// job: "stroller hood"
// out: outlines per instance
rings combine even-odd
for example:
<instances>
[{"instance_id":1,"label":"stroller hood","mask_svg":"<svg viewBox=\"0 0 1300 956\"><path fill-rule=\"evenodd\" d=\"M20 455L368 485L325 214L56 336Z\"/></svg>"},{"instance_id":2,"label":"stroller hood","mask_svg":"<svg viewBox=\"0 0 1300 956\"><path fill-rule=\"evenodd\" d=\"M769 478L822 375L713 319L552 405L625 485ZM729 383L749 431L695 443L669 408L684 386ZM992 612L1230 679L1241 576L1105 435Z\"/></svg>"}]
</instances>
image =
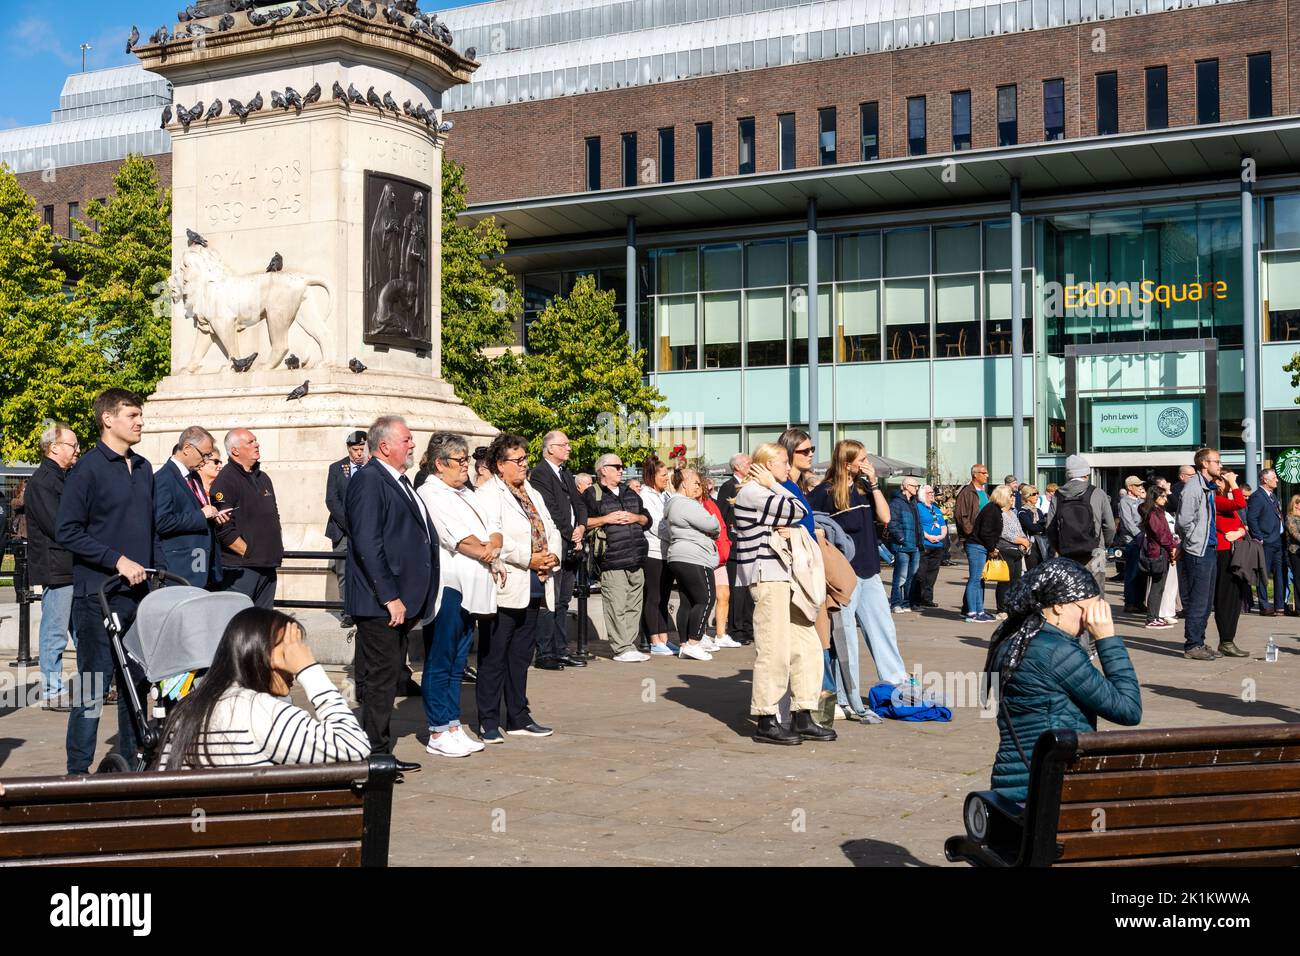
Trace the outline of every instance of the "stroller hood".
<instances>
[{"instance_id":1,"label":"stroller hood","mask_svg":"<svg viewBox=\"0 0 1300 956\"><path fill-rule=\"evenodd\" d=\"M165 587L151 593L143 599L133 624L123 640L127 652L141 664L149 681L154 682L176 675L209 667L226 626L239 611L254 606L248 596L235 592L211 593L196 587Z\"/></svg>"}]
</instances>

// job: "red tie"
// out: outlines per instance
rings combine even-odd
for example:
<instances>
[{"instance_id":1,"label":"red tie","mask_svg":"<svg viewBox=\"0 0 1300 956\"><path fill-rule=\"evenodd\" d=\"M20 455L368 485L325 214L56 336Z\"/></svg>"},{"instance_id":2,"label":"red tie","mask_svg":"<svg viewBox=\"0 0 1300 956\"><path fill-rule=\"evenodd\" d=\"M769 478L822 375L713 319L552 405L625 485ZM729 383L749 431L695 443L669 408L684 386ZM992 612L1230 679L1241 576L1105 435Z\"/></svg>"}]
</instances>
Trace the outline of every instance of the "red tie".
<instances>
[{"instance_id":1,"label":"red tie","mask_svg":"<svg viewBox=\"0 0 1300 956\"><path fill-rule=\"evenodd\" d=\"M191 471L188 477L188 481L201 507L206 507L208 503L206 496L203 491L201 484L196 475Z\"/></svg>"}]
</instances>

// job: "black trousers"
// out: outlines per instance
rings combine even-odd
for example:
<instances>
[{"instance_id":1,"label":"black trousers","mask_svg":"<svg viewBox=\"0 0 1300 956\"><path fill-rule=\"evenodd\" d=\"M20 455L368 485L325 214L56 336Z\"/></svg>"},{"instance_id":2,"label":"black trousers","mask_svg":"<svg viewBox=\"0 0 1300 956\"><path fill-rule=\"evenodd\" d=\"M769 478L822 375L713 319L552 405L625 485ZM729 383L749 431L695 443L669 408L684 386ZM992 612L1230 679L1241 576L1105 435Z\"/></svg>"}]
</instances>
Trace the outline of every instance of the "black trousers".
<instances>
[{"instance_id":1,"label":"black trousers","mask_svg":"<svg viewBox=\"0 0 1300 956\"><path fill-rule=\"evenodd\" d=\"M1215 622L1220 644L1234 641L1243 607L1243 602L1249 597L1250 591L1246 584L1230 572L1231 549L1216 551L1217 570L1216 575L1216 591L1214 605L1214 614Z\"/></svg>"},{"instance_id":2,"label":"black trousers","mask_svg":"<svg viewBox=\"0 0 1300 956\"><path fill-rule=\"evenodd\" d=\"M920 565L913 581L911 599L913 603L934 603L933 596L933 589L946 548L922 547Z\"/></svg>"},{"instance_id":3,"label":"black trousers","mask_svg":"<svg viewBox=\"0 0 1300 956\"><path fill-rule=\"evenodd\" d=\"M528 671L535 649L540 609L544 607L544 599L534 599L528 608L499 608L495 619L489 628L480 632L478 651L478 674L475 691L480 733L499 729L502 694L504 689L507 731L521 728L532 722L526 694Z\"/></svg>"},{"instance_id":4,"label":"black trousers","mask_svg":"<svg viewBox=\"0 0 1300 956\"><path fill-rule=\"evenodd\" d=\"M705 628L716 603L713 573L711 569L690 563L674 561L669 563L669 567L679 586L680 601L677 613L677 630L681 641L698 640L704 636Z\"/></svg>"},{"instance_id":5,"label":"black trousers","mask_svg":"<svg viewBox=\"0 0 1300 956\"><path fill-rule=\"evenodd\" d=\"M644 590L642 616L642 621L646 637L658 634L671 632L674 628L669 611L669 603L673 581L671 572L666 561L648 557L644 563Z\"/></svg>"},{"instance_id":6,"label":"black trousers","mask_svg":"<svg viewBox=\"0 0 1300 956\"><path fill-rule=\"evenodd\" d=\"M223 579L223 590L234 591L247 595L256 607L267 609L273 609L278 579L277 568L263 568L241 567L228 570Z\"/></svg>"},{"instance_id":7,"label":"black trousers","mask_svg":"<svg viewBox=\"0 0 1300 956\"><path fill-rule=\"evenodd\" d=\"M1147 573L1150 583L1148 591L1146 617L1149 622L1158 618L1167 576L1172 572L1172 565L1168 562L1166 554L1166 568L1164 572L1158 575Z\"/></svg>"},{"instance_id":8,"label":"black trousers","mask_svg":"<svg viewBox=\"0 0 1300 956\"><path fill-rule=\"evenodd\" d=\"M1010 581L997 583L995 590L996 604L997 611L1000 613L1004 612L1004 604L1006 595L1010 589L1018 580L1021 576L1023 565L1023 554L1000 551L1001 555L1008 564Z\"/></svg>"},{"instance_id":9,"label":"black trousers","mask_svg":"<svg viewBox=\"0 0 1300 956\"><path fill-rule=\"evenodd\" d=\"M727 632L733 639L742 642L753 641L753 621L754 603L749 587L736 587L736 563L730 559L727 564L727 572L730 589L730 602Z\"/></svg>"},{"instance_id":10,"label":"black trousers","mask_svg":"<svg viewBox=\"0 0 1300 956\"><path fill-rule=\"evenodd\" d=\"M573 595L576 577L575 571L570 568L560 568L555 575L555 611L551 611L543 605L539 608L537 630L537 656L539 660L554 659L565 656L567 652L568 624L568 608Z\"/></svg>"},{"instance_id":11,"label":"black trousers","mask_svg":"<svg viewBox=\"0 0 1300 956\"><path fill-rule=\"evenodd\" d=\"M390 727L398 680L405 662L410 631L418 622L418 616L396 628L388 627L388 617L356 618L358 653L362 667L357 678L361 701L361 723L371 742L373 753L392 754L393 748Z\"/></svg>"}]
</instances>

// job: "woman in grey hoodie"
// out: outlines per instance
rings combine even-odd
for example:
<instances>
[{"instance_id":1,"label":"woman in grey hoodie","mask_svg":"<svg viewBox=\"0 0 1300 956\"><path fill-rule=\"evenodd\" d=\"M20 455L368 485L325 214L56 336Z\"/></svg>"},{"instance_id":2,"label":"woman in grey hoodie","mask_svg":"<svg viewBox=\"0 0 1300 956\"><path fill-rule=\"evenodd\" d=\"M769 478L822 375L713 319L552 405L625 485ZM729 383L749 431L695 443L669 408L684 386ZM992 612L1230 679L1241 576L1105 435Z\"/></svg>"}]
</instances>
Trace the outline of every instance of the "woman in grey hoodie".
<instances>
[{"instance_id":1,"label":"woman in grey hoodie","mask_svg":"<svg viewBox=\"0 0 1300 956\"><path fill-rule=\"evenodd\" d=\"M701 492L699 474L690 468L674 472L672 479L675 493L665 506L664 521L668 538L667 565L679 587L681 598L677 614L677 625L680 641L679 657L707 661L712 659L704 631L715 604L714 570L718 565L717 539L721 530L719 523L697 500Z\"/></svg>"}]
</instances>

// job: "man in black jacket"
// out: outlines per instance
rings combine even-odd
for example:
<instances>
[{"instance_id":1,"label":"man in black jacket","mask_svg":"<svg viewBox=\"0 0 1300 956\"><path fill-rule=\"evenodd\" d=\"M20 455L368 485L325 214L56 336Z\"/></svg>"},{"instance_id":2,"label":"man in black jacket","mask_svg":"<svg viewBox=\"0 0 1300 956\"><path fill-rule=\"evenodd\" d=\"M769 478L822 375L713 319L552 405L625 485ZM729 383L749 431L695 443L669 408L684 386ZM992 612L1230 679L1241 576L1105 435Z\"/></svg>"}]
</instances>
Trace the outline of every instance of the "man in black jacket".
<instances>
[{"instance_id":1,"label":"man in black jacket","mask_svg":"<svg viewBox=\"0 0 1300 956\"><path fill-rule=\"evenodd\" d=\"M211 500L220 510L229 510L230 520L216 530L221 546L221 562L226 571L223 588L246 594L257 607L273 609L279 567L284 553L279 513L271 478L260 470L260 446L252 432L241 428L227 432L224 442L229 462L220 472L211 487Z\"/></svg>"},{"instance_id":2,"label":"man in black jacket","mask_svg":"<svg viewBox=\"0 0 1300 956\"><path fill-rule=\"evenodd\" d=\"M544 608L539 612L537 660L535 666L542 669L559 670L565 666L584 667L588 661L569 654L567 647L568 625L568 608L573 594L575 578L575 561L580 557L586 528L587 513L583 497L578 493L573 474L566 468L572 446L563 431L551 431L543 439L543 459L533 470L530 477L532 485L541 495L553 520L560 531L564 546L561 564L556 573L554 613Z\"/></svg>"},{"instance_id":3,"label":"man in black jacket","mask_svg":"<svg viewBox=\"0 0 1300 956\"><path fill-rule=\"evenodd\" d=\"M42 680L42 707L51 711L68 712L71 707L65 698L62 659L70 634L76 642L76 631L71 625L73 589L71 554L57 544L55 539L56 517L67 474L76 462L80 451L77 437L65 423L57 422L47 427L40 437L41 463L27 483L25 505L27 517L29 572L30 583L42 587L39 651Z\"/></svg>"},{"instance_id":4,"label":"man in black jacket","mask_svg":"<svg viewBox=\"0 0 1300 956\"><path fill-rule=\"evenodd\" d=\"M727 571L730 590L730 605L727 628L728 634L739 643L747 645L753 643L753 600L748 587L736 587L735 548L727 563ZM734 500L741 484L747 475L750 465L750 456L741 452L732 456L729 463L732 474L721 486L718 491L717 502L727 527L728 533L735 541L734 514Z\"/></svg>"},{"instance_id":5,"label":"man in black jacket","mask_svg":"<svg viewBox=\"0 0 1300 956\"><path fill-rule=\"evenodd\" d=\"M650 657L636 649L644 598L644 565L648 552L645 530L651 522L640 497L622 482L624 467L618 455L605 454L596 463L596 483L584 494L588 528L603 530L603 554L600 558L601 594L607 637L616 662L642 662Z\"/></svg>"},{"instance_id":6,"label":"man in black jacket","mask_svg":"<svg viewBox=\"0 0 1300 956\"><path fill-rule=\"evenodd\" d=\"M346 438L347 456L331 464L328 472L325 500L329 516L326 532L334 551L341 556L332 563L341 601L345 587L347 536L347 522L345 508L346 491L348 482L355 471L364 465L367 459L367 432L357 429ZM345 613L341 613L340 621L343 627L353 627L353 620Z\"/></svg>"}]
</instances>

